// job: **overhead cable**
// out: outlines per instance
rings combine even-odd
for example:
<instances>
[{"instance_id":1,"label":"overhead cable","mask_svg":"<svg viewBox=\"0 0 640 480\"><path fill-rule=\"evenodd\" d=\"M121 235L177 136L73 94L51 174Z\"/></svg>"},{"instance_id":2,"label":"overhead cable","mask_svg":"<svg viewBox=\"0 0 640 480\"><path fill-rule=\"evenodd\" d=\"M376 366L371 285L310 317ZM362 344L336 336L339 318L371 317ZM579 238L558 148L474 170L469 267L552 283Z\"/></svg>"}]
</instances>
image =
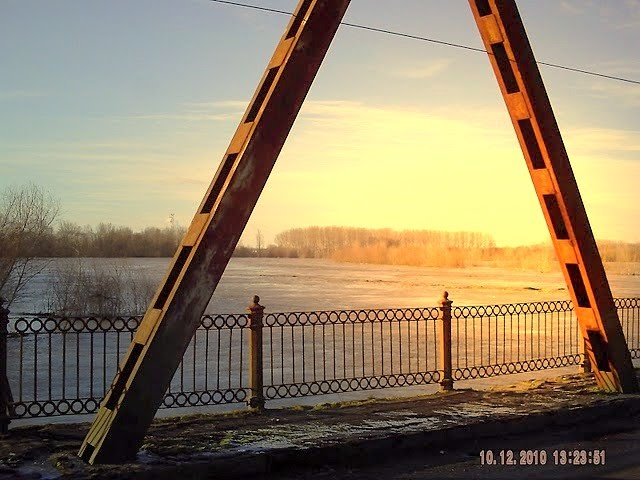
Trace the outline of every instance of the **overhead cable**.
<instances>
[{"instance_id":1,"label":"overhead cable","mask_svg":"<svg viewBox=\"0 0 640 480\"><path fill-rule=\"evenodd\" d=\"M340 24L345 26L405 38L427 42L440 45L483 53L492 55L484 49L462 44L451 42L390 30L359 24L344 22ZM539 65L589 75L632 84L640 85L640 80L631 79L623 77L611 75L575 67L542 61L535 61ZM213 2L273 13L294 16L292 12L249 4L228 0L209 0Z\"/></svg>"}]
</instances>

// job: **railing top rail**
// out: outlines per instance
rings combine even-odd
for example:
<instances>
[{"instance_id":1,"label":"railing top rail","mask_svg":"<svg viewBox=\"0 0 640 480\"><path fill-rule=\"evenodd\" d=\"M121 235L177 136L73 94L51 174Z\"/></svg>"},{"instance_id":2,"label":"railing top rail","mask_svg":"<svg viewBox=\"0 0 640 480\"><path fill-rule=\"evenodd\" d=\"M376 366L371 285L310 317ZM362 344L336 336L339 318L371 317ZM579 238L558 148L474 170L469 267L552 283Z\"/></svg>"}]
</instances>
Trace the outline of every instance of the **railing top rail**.
<instances>
[{"instance_id":1,"label":"railing top rail","mask_svg":"<svg viewBox=\"0 0 640 480\"><path fill-rule=\"evenodd\" d=\"M370 309L335 310L300 312L282 312L266 313L263 320L264 326L307 325L314 325L364 323L419 320L435 320L439 317L440 309L436 307L420 307L414 308Z\"/></svg>"},{"instance_id":2,"label":"railing top rail","mask_svg":"<svg viewBox=\"0 0 640 480\"><path fill-rule=\"evenodd\" d=\"M640 307L640 297L622 297L620 298L614 298L614 303L617 308L635 308Z\"/></svg>"},{"instance_id":3,"label":"railing top rail","mask_svg":"<svg viewBox=\"0 0 640 480\"><path fill-rule=\"evenodd\" d=\"M452 316L463 318L474 317L497 316L532 313L566 312L574 310L571 300L558 300L556 301L547 301L490 305L470 306L452 306Z\"/></svg>"},{"instance_id":4,"label":"railing top rail","mask_svg":"<svg viewBox=\"0 0 640 480\"><path fill-rule=\"evenodd\" d=\"M92 332L129 332L134 333L142 320L143 315L109 316L67 316L51 315L15 316L11 315L10 319L11 331L20 334L43 333L69 333ZM248 314L209 314L201 316L201 327L205 329L246 328L248 324Z\"/></svg>"},{"instance_id":5,"label":"railing top rail","mask_svg":"<svg viewBox=\"0 0 640 480\"><path fill-rule=\"evenodd\" d=\"M284 312L264 313L263 323L265 327L362 323L425 320L437 320L440 315L440 307L415 307L409 308L363 309ZM106 316L69 316L42 314L9 314L10 331L20 334L45 333L105 332L110 331L135 332L142 319L142 315ZM568 312L574 310L571 300L548 301L487 305L453 305L451 309L452 317L461 319L491 316L561 312ZM201 329L212 329L249 328L249 313L237 313L235 314L208 314L201 316ZM614 298L616 308L640 308L640 297Z\"/></svg>"}]
</instances>

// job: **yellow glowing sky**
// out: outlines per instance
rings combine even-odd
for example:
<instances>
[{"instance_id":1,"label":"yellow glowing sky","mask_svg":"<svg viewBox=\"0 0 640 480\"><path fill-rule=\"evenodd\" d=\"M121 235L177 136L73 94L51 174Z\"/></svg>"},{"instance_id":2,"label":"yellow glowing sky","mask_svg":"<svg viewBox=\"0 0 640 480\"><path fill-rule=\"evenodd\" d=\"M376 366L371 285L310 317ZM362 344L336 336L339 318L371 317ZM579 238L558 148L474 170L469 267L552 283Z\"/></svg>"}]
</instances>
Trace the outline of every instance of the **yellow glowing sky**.
<instances>
[{"instance_id":1,"label":"yellow glowing sky","mask_svg":"<svg viewBox=\"0 0 640 480\"><path fill-rule=\"evenodd\" d=\"M188 225L212 177L288 18L200 1L159 0L124 4L62 0L54 5L28 0L9 3L0 19L0 55L5 60L0 85L0 189L11 184L38 182L61 199L64 219L92 226L102 221L139 228L165 224L172 212L180 224ZM549 237L516 139L486 55L341 27L244 234L243 241L253 245L258 228L269 242L282 229L315 225L341 225L403 229L471 230L492 234L500 246L543 242ZM542 72L596 237L640 242L640 86L542 67ZM532 0L518 3L538 59L640 79L640 1L611 2ZM406 0L402 2L353 1L345 20L480 47L481 43L466 1ZM264 0L260 5L292 11L296 0Z\"/></svg>"},{"instance_id":2,"label":"yellow glowing sky","mask_svg":"<svg viewBox=\"0 0 640 480\"><path fill-rule=\"evenodd\" d=\"M301 219L308 215L312 220L300 224L349 225L375 228L465 230L490 232L502 246L546 241L548 234L520 149L505 112L497 108L493 111L471 112L465 117L455 115L461 112L426 112L408 108L366 105L345 101L311 101L304 107L302 119L294 130L256 209L248 230L259 228L268 235L289 227L291 218ZM633 149L634 135L598 129L565 131L565 140L569 150L575 153L573 167L583 189L584 201L591 215L594 232L601 238L624 238L629 236L629 221L637 219L640 191L637 187L640 171L639 162L618 160L612 155L603 158L602 152L614 151L624 144ZM341 135L349 140L336 141Z\"/></svg>"}]
</instances>

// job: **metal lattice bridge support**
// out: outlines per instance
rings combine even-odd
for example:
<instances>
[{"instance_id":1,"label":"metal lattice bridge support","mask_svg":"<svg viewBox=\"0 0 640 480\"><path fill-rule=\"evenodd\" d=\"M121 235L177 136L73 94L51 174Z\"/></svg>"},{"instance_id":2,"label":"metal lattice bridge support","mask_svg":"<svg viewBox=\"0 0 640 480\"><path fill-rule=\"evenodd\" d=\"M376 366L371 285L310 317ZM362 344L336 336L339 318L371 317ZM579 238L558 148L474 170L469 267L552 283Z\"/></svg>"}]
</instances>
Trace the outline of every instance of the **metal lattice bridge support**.
<instances>
[{"instance_id":1,"label":"metal lattice bridge support","mask_svg":"<svg viewBox=\"0 0 640 480\"><path fill-rule=\"evenodd\" d=\"M79 452L79 456L89 463L117 463L134 457L157 410L204 311L225 269L348 6L350 0L301 0L277 47L165 277L151 303ZM533 54L514 0L469 0L472 10L524 155L578 319L598 385L607 391L636 392L638 385L605 273L560 133Z\"/></svg>"}]
</instances>

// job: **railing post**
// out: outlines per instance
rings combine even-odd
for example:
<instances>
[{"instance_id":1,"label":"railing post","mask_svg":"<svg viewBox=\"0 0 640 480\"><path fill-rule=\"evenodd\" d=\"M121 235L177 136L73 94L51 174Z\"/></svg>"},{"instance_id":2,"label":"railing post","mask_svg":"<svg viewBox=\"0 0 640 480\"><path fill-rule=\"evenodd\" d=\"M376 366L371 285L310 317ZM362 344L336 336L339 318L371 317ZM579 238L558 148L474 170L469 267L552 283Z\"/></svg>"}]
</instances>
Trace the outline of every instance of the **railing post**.
<instances>
[{"instance_id":1,"label":"railing post","mask_svg":"<svg viewBox=\"0 0 640 480\"><path fill-rule=\"evenodd\" d=\"M588 355L587 348L586 340L585 339L581 337L582 339L582 345L581 352L583 356L583 360L581 365L580 366L581 369L583 373L590 373L592 372L591 363Z\"/></svg>"},{"instance_id":2,"label":"railing post","mask_svg":"<svg viewBox=\"0 0 640 480\"><path fill-rule=\"evenodd\" d=\"M441 313L440 318L440 330L439 334L440 359L442 368L440 381L441 391L448 391L453 390L452 365L452 347L451 324L452 317L451 310L452 301L448 299L448 291L443 291L443 298L439 301Z\"/></svg>"},{"instance_id":3,"label":"railing post","mask_svg":"<svg viewBox=\"0 0 640 480\"><path fill-rule=\"evenodd\" d=\"M7 375L7 342L9 317L9 309L3 307L4 303L4 299L0 297L0 434L4 434L8 433L8 428L10 421L10 409L12 401L12 396Z\"/></svg>"},{"instance_id":4,"label":"railing post","mask_svg":"<svg viewBox=\"0 0 640 480\"><path fill-rule=\"evenodd\" d=\"M262 330L263 326L262 322L264 309L265 307L259 304L260 299L256 294L253 298L253 303L248 308L249 313L250 339L250 380L251 396L248 403L249 407L257 411L264 411L265 401L263 390L263 334Z\"/></svg>"}]
</instances>

